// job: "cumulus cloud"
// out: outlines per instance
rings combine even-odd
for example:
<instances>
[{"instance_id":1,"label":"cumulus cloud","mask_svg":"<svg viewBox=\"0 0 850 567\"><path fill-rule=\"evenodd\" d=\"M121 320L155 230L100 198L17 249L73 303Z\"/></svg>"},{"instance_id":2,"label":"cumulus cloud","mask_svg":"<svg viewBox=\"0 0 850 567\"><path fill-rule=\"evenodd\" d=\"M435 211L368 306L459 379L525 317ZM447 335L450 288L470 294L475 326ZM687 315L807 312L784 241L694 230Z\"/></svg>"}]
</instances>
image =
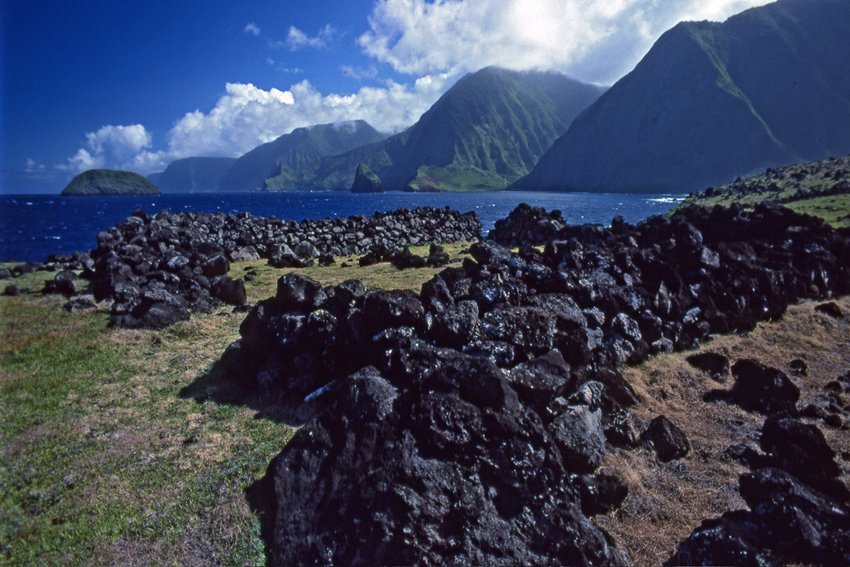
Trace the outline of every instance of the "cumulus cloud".
<instances>
[{"instance_id":1,"label":"cumulus cloud","mask_svg":"<svg viewBox=\"0 0 850 567\"><path fill-rule=\"evenodd\" d=\"M103 167L133 170L144 174L163 170L172 160L192 156L238 156L259 145L272 140L297 128L318 124L364 119L380 131L391 132L398 131L414 123L453 82L456 77L445 74L423 76L409 85L387 80L382 86L365 86L351 94L324 94L318 91L306 80L296 83L286 90L274 88L266 90L251 84L227 83L225 92L209 111L194 110L177 120L166 136L167 149L153 151L151 136L142 125L120 126L108 125L86 135L87 144L56 168L72 173Z\"/></svg>"},{"instance_id":2,"label":"cumulus cloud","mask_svg":"<svg viewBox=\"0 0 850 567\"><path fill-rule=\"evenodd\" d=\"M104 167L108 164L112 167L126 165L132 163L136 156L152 146L152 137L142 124L133 124L129 125L106 125L96 131L85 133L86 142L84 147L79 148L75 154L67 159L65 164L56 165L59 169L71 172L80 172L88 169Z\"/></svg>"},{"instance_id":3,"label":"cumulus cloud","mask_svg":"<svg viewBox=\"0 0 850 567\"><path fill-rule=\"evenodd\" d=\"M378 0L368 20L370 29L356 40L366 54L400 72L417 78L405 83L388 80L377 86L364 86L351 94L322 94L306 79L285 89L263 89L249 83L227 83L224 93L211 109L191 111L175 121L160 149L153 149L152 136L140 123L123 126L108 125L85 135L86 143L57 168L72 173L95 167L118 167L146 173L161 170L174 159L191 156L236 156L298 127L363 118L381 131L396 132L414 123L461 74L492 64L518 70L535 69L561 70L587 81L612 83L634 65L662 32L681 20L721 20L748 7L768 3L763 0L521 0ZM268 46L296 50L327 48L338 34L329 24L312 37L293 25L284 42L270 42ZM376 66L361 67L342 65L341 74L356 79L378 79ZM299 73L270 58L266 61L280 72ZM244 27L245 34L260 36L260 28L252 22Z\"/></svg>"},{"instance_id":4,"label":"cumulus cloud","mask_svg":"<svg viewBox=\"0 0 850 567\"><path fill-rule=\"evenodd\" d=\"M208 113L198 110L188 113L178 120L168 135L169 155L176 158L194 155L239 155L262 143L270 141L296 128L315 124L364 119L380 130L390 132L397 131L415 122L433 103L451 83L452 76L442 74L418 78L411 86L389 81L379 87L363 87L354 93L346 95L320 93L306 80L295 84L285 91L277 89L264 90L252 84L231 83L226 85L226 92Z\"/></svg>"},{"instance_id":5,"label":"cumulus cloud","mask_svg":"<svg viewBox=\"0 0 850 567\"><path fill-rule=\"evenodd\" d=\"M329 42L333 39L336 34L336 29L329 24L320 29L316 36L310 36L301 30L294 26L290 26L286 39L284 43L291 51L297 51L306 48L323 49L328 47Z\"/></svg>"},{"instance_id":6,"label":"cumulus cloud","mask_svg":"<svg viewBox=\"0 0 850 567\"><path fill-rule=\"evenodd\" d=\"M601 2L589 0L448 0L378 0L369 18L369 30L357 39L365 53L403 73L415 75L476 70L489 65L498 65L513 69L553 69L565 71L586 80L610 83L632 68L661 33L681 20L721 20L748 7L765 4L768 0L608 0Z\"/></svg>"}]
</instances>

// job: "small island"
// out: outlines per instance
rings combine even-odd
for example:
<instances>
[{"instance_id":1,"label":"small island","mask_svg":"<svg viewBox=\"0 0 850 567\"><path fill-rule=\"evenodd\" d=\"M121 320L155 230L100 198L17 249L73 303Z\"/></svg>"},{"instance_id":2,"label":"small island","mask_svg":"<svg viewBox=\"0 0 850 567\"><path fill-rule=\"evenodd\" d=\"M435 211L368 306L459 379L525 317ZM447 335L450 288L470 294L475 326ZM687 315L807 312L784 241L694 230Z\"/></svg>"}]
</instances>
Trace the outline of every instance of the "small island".
<instances>
[{"instance_id":1,"label":"small island","mask_svg":"<svg viewBox=\"0 0 850 567\"><path fill-rule=\"evenodd\" d=\"M353 193L380 193L384 191L382 182L378 175L374 173L368 165L361 162L356 170L355 179L350 190Z\"/></svg>"},{"instance_id":2,"label":"small island","mask_svg":"<svg viewBox=\"0 0 850 567\"><path fill-rule=\"evenodd\" d=\"M64 196L107 196L130 195L161 195L160 189L150 181L142 176L133 172L101 169L92 169L81 173L73 178L60 194Z\"/></svg>"}]
</instances>

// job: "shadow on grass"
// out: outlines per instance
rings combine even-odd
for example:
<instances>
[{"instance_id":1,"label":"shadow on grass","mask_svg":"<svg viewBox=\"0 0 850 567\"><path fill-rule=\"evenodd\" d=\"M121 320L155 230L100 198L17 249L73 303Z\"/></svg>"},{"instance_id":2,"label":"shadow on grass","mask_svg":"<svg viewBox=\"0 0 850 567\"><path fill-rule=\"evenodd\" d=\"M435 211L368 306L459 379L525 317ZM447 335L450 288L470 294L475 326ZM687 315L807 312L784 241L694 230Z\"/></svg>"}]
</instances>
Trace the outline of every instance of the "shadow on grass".
<instances>
[{"instance_id":1,"label":"shadow on grass","mask_svg":"<svg viewBox=\"0 0 850 567\"><path fill-rule=\"evenodd\" d=\"M262 394L244 384L244 380L240 380L246 371L237 364L239 358L236 354L238 347L231 345L212 366L179 392L180 398L193 400L199 403L206 401L235 406L246 407L257 412L254 419L266 419L291 427L298 427L309 421L317 412L315 405L299 400L292 401L278 400L269 403L270 396L266 393ZM272 564L272 554L277 503L274 487L274 473L276 468L277 456L270 462L263 477L246 488L244 494L247 504L260 523L260 537L263 543L267 566Z\"/></svg>"},{"instance_id":2,"label":"shadow on grass","mask_svg":"<svg viewBox=\"0 0 850 567\"><path fill-rule=\"evenodd\" d=\"M317 410L316 405L300 400L287 400L270 395L268 392L258 393L255 388L245 385L244 370L240 368L237 352L238 348L231 344L207 372L201 374L190 384L180 390L179 396L183 399L191 399L197 402L212 401L223 404L246 407L256 411L256 419L268 419L278 423L292 427L299 427L314 417Z\"/></svg>"},{"instance_id":3,"label":"shadow on grass","mask_svg":"<svg viewBox=\"0 0 850 567\"><path fill-rule=\"evenodd\" d=\"M245 489L246 500L251 510L260 521L260 536L263 542L266 561L266 566L272 565L272 549L274 538L274 532L276 516L276 499L274 487L274 471L276 467L277 457L270 463L263 477Z\"/></svg>"}]
</instances>

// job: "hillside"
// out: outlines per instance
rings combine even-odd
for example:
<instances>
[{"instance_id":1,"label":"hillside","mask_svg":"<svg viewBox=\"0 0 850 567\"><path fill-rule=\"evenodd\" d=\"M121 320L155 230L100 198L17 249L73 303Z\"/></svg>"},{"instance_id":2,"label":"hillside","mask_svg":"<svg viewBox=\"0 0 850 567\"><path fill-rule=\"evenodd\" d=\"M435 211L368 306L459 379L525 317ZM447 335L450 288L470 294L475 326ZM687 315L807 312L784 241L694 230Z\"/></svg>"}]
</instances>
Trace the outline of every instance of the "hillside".
<instances>
[{"instance_id":1,"label":"hillside","mask_svg":"<svg viewBox=\"0 0 850 567\"><path fill-rule=\"evenodd\" d=\"M850 52L850 3L838 0L784 0L743 12L722 23L684 22L665 33L638 65L591 106L552 147L529 175L516 183L515 187L559 191L625 192L688 192L777 165L846 154L850 149L850 76L846 73Z\"/></svg>"},{"instance_id":2,"label":"hillside","mask_svg":"<svg viewBox=\"0 0 850 567\"><path fill-rule=\"evenodd\" d=\"M107 196L130 195L159 195L160 191L158 187L140 175L132 172L100 169L93 169L81 173L74 177L60 194L64 196Z\"/></svg>"},{"instance_id":3,"label":"hillside","mask_svg":"<svg viewBox=\"0 0 850 567\"><path fill-rule=\"evenodd\" d=\"M224 172L235 162L235 158L215 157L190 157L173 161L158 177L159 186L165 191L176 192L213 192L219 190L219 181Z\"/></svg>"},{"instance_id":4,"label":"hillside","mask_svg":"<svg viewBox=\"0 0 850 567\"><path fill-rule=\"evenodd\" d=\"M555 139L566 130L573 119L603 92L604 88L581 83L558 73L518 72L490 67L464 77L443 95L411 128L384 141L323 160L310 185L316 188L345 189L351 187L356 169L361 162L369 166L381 179L385 188L390 190L449 191L480 189L501 189L529 171Z\"/></svg>"},{"instance_id":5,"label":"hillside","mask_svg":"<svg viewBox=\"0 0 850 567\"><path fill-rule=\"evenodd\" d=\"M819 217L836 227L850 227L850 156L839 157L776 168L768 168L763 174L741 179L689 195L680 206L695 205L707 206L720 205L727 206L737 203L747 206L765 202L782 204L799 212Z\"/></svg>"},{"instance_id":6,"label":"hillside","mask_svg":"<svg viewBox=\"0 0 850 567\"><path fill-rule=\"evenodd\" d=\"M321 158L346 152L358 147L382 140L386 137L363 120L330 124L323 124L297 129L270 142L257 147L237 159L221 178L220 186L223 190L244 191L261 188L274 190L303 188L310 180Z\"/></svg>"}]
</instances>

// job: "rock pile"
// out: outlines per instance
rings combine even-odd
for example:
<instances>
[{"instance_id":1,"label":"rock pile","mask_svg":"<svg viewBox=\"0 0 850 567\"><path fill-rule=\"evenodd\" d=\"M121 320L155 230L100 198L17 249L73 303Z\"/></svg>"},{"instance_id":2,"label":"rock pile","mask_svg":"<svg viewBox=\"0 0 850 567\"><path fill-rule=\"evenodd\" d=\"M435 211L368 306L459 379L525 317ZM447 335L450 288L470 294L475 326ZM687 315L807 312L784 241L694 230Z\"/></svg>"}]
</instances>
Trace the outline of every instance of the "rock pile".
<instances>
[{"instance_id":1,"label":"rock pile","mask_svg":"<svg viewBox=\"0 0 850 567\"><path fill-rule=\"evenodd\" d=\"M542 207L533 207L525 203L521 203L505 218L496 221L494 227L488 234L488 238L509 247L517 247L521 245L538 245L543 244L553 239L561 228L566 224L559 210L548 211Z\"/></svg>"},{"instance_id":2,"label":"rock pile","mask_svg":"<svg viewBox=\"0 0 850 567\"><path fill-rule=\"evenodd\" d=\"M380 262L389 262L395 267L399 269L430 267L438 268L447 266L450 260L449 256L441 246L437 244L432 244L429 249L429 253L427 257L423 257L412 254L407 246L399 249L389 249L381 245L373 246L370 251L359 259L359 265L362 267L376 264Z\"/></svg>"},{"instance_id":3,"label":"rock pile","mask_svg":"<svg viewBox=\"0 0 850 567\"><path fill-rule=\"evenodd\" d=\"M83 274L91 280L96 299L113 298L112 324L125 327L162 327L187 318L190 311L206 311L218 300L239 306L246 303L244 283L227 276L231 261L269 257L270 264L280 267L301 267L312 264L315 258L327 262L329 256L365 253L375 245L392 246L473 240L480 236L480 224L474 213L463 214L447 209L422 208L413 210L401 209L368 217L358 216L320 221L307 220L299 222L257 217L247 214L206 214L161 212L153 216L138 211L115 227L98 234L98 248L91 253L94 265Z\"/></svg>"},{"instance_id":4,"label":"rock pile","mask_svg":"<svg viewBox=\"0 0 850 567\"><path fill-rule=\"evenodd\" d=\"M838 478L840 470L835 461L835 455L818 428L782 412L769 416L764 423L761 435L761 454L751 450L744 455L752 470L740 477L740 492L750 509L724 513L720 518L705 521L683 542L669 561L669 565L758 565L797 563L832 565L850 565L850 494Z\"/></svg>"},{"instance_id":5,"label":"rock pile","mask_svg":"<svg viewBox=\"0 0 850 567\"><path fill-rule=\"evenodd\" d=\"M510 238L521 245L519 254L487 240L471 246L472 261L443 270L416 294L408 291L365 291L357 280L329 287L293 273L280 279L276 296L256 305L241 326L241 339L227 350L220 365L234 382L267 400L317 405L319 416L300 430L271 467L278 497L273 551L275 563L441 563L532 564L621 563L624 558L586 516L621 502L625 485L597 473L607 443L633 448L641 440L653 446L662 460L681 458L690 449L686 438L676 426L660 416L642 436L635 431L627 410L637 397L616 369L621 363L645 360L651 353L691 347L710 333L749 329L756 321L780 315L791 300L850 292L850 237L785 209L762 207L754 211L689 208L673 218L653 217L635 226L615 221L611 228L552 226L554 236L542 253L527 245L535 240L525 231Z\"/></svg>"}]
</instances>

